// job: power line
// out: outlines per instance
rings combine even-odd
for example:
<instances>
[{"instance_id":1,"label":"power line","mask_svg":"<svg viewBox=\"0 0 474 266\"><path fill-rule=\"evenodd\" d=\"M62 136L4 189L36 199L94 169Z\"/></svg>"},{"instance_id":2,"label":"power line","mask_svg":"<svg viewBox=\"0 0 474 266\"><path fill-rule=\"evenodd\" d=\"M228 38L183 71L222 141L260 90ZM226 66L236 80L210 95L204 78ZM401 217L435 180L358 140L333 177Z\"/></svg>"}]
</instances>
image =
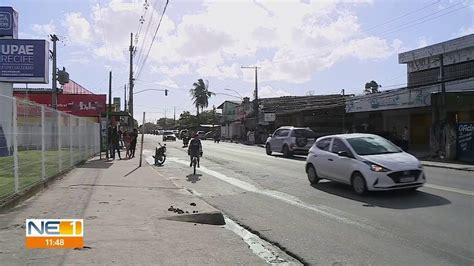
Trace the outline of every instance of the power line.
<instances>
[{"instance_id":1,"label":"power line","mask_svg":"<svg viewBox=\"0 0 474 266\"><path fill-rule=\"evenodd\" d=\"M437 4L442 1L440 0L437 1L432 3L421 8L411 11L400 16L396 18L390 20L383 23L370 28L365 30L365 32L373 30L390 23L401 19L410 15L428 8Z\"/></svg>"},{"instance_id":2,"label":"power line","mask_svg":"<svg viewBox=\"0 0 474 266\"><path fill-rule=\"evenodd\" d=\"M163 11L159 20L158 26L157 26L152 40L146 55L142 62L142 64L140 68L137 73L136 77L137 79L140 75L145 65L152 47L157 35L157 34L162 22L162 20L166 11L167 7L169 3L169 0L166 0L166 2Z\"/></svg>"},{"instance_id":3,"label":"power line","mask_svg":"<svg viewBox=\"0 0 474 266\"><path fill-rule=\"evenodd\" d=\"M403 24L397 26L393 28L380 33L379 38L380 37L399 31L421 24L435 19L455 12L472 5L466 5L459 8L442 14L422 21L417 23L411 24L414 22L420 21L421 19L432 16L441 12L445 12L448 8L449 9L464 3L459 1L459 3L449 6L441 10L434 12L422 17ZM295 56L294 55L292 59L276 60L270 63L277 64L291 62L295 61L295 60L304 58L313 57L319 54L319 52L312 52L299 56ZM353 45L361 42L366 39L361 39L350 43ZM328 47L333 44L329 44L318 47L319 49Z\"/></svg>"},{"instance_id":4,"label":"power line","mask_svg":"<svg viewBox=\"0 0 474 266\"><path fill-rule=\"evenodd\" d=\"M137 66L138 66L143 56L143 51L147 42L149 36L148 32L149 34L151 24L153 24L153 20L158 0L153 3L151 14L149 18L148 17L148 22L145 30L144 37L145 38L142 38L141 46L143 46L143 49L139 49L138 55L136 58L136 62Z\"/></svg>"}]
</instances>

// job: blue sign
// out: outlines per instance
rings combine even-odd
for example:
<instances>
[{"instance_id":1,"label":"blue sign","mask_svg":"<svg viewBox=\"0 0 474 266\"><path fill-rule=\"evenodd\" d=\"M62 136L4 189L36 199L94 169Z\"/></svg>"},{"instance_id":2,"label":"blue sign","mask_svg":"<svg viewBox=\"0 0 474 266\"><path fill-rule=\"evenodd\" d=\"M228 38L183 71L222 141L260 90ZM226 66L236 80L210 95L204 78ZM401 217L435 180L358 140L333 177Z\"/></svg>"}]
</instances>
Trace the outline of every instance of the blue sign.
<instances>
[{"instance_id":1,"label":"blue sign","mask_svg":"<svg viewBox=\"0 0 474 266\"><path fill-rule=\"evenodd\" d=\"M474 123L457 123L457 154L458 160L468 162L474 162Z\"/></svg>"},{"instance_id":2,"label":"blue sign","mask_svg":"<svg viewBox=\"0 0 474 266\"><path fill-rule=\"evenodd\" d=\"M49 71L49 43L45 40L33 40L11 39L0 39L0 82L36 83L48 83Z\"/></svg>"},{"instance_id":3,"label":"blue sign","mask_svg":"<svg viewBox=\"0 0 474 266\"><path fill-rule=\"evenodd\" d=\"M12 37L13 39L17 39L18 37L18 13L11 7L0 7L0 37Z\"/></svg>"}]
</instances>

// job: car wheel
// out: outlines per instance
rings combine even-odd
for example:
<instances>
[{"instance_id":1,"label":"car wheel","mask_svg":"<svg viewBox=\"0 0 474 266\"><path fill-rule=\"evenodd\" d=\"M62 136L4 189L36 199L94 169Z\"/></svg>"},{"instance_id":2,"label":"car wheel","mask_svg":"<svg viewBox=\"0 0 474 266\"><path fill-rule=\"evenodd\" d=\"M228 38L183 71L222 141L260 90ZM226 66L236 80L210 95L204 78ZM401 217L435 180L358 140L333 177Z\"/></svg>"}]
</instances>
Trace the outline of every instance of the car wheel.
<instances>
[{"instance_id":1,"label":"car wheel","mask_svg":"<svg viewBox=\"0 0 474 266\"><path fill-rule=\"evenodd\" d=\"M266 148L266 153L267 155L271 155L272 153L272 151L269 143L268 145L267 143Z\"/></svg>"},{"instance_id":2,"label":"car wheel","mask_svg":"<svg viewBox=\"0 0 474 266\"><path fill-rule=\"evenodd\" d=\"M291 154L289 150L288 146L285 145L283 148L283 156L287 158L291 156Z\"/></svg>"},{"instance_id":3,"label":"car wheel","mask_svg":"<svg viewBox=\"0 0 474 266\"><path fill-rule=\"evenodd\" d=\"M355 173L352 178L352 186L355 193L359 195L363 195L367 193L367 187L365 179L360 173Z\"/></svg>"},{"instance_id":4,"label":"car wheel","mask_svg":"<svg viewBox=\"0 0 474 266\"><path fill-rule=\"evenodd\" d=\"M318 183L320 179L317 175L316 171L313 165L309 165L307 168L307 173L308 179L311 184L316 184Z\"/></svg>"}]
</instances>

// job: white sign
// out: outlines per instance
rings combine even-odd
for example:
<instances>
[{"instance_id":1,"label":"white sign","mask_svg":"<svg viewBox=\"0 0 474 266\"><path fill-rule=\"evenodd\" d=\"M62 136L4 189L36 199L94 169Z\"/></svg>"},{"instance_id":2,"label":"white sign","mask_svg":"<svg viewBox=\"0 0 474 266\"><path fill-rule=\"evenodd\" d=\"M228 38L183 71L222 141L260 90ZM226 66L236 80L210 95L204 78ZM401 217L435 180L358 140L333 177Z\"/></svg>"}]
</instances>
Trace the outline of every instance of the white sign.
<instances>
[{"instance_id":1,"label":"white sign","mask_svg":"<svg viewBox=\"0 0 474 266\"><path fill-rule=\"evenodd\" d=\"M276 120L276 114L274 113L264 113L264 121L267 122L272 122Z\"/></svg>"}]
</instances>

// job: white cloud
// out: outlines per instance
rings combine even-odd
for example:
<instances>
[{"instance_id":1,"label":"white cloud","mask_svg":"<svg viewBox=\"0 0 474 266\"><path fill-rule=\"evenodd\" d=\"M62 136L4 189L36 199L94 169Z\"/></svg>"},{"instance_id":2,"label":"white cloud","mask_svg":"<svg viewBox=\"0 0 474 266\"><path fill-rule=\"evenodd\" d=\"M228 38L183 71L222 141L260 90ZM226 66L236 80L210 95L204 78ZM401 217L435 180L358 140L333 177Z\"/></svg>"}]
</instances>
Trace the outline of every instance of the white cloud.
<instances>
[{"instance_id":1,"label":"white cloud","mask_svg":"<svg viewBox=\"0 0 474 266\"><path fill-rule=\"evenodd\" d=\"M355 5L370 3L373 1L326 1L292 2L260 1L247 0L235 2L223 1L205 1L203 11L183 16L180 22L176 24L170 23L167 29L161 32L159 40L152 49L151 61L168 64L171 69L174 64L185 64L196 70L196 73L204 77L236 78L242 75L238 62L252 61L262 66L261 74L262 81L282 81L297 83L309 81L316 72L330 67L347 57L355 57L361 60L373 60L384 59L398 51L402 45L401 40L388 40L363 34L358 17L347 10ZM253 74L244 71L243 77L248 81L253 80Z\"/></svg>"},{"instance_id":2,"label":"white cloud","mask_svg":"<svg viewBox=\"0 0 474 266\"><path fill-rule=\"evenodd\" d=\"M462 27L455 35L457 37L465 36L467 35L474 34L474 26L470 26L466 27Z\"/></svg>"},{"instance_id":3,"label":"white cloud","mask_svg":"<svg viewBox=\"0 0 474 266\"><path fill-rule=\"evenodd\" d=\"M174 77L184 75L191 74L190 65L188 64L180 64L182 65L170 66L162 66L158 67L154 66L151 66L150 71L152 73L162 73L170 77Z\"/></svg>"},{"instance_id":4,"label":"white cloud","mask_svg":"<svg viewBox=\"0 0 474 266\"><path fill-rule=\"evenodd\" d=\"M427 38L423 36L424 37L420 37L418 40L417 44L417 48L420 48L425 47L429 45L429 42Z\"/></svg>"},{"instance_id":5,"label":"white cloud","mask_svg":"<svg viewBox=\"0 0 474 266\"><path fill-rule=\"evenodd\" d=\"M42 24L44 25L37 24L33 24L32 28L31 28L33 32L41 38L48 38L46 37L53 33L56 33L56 27L52 20L47 24Z\"/></svg>"},{"instance_id":6,"label":"white cloud","mask_svg":"<svg viewBox=\"0 0 474 266\"><path fill-rule=\"evenodd\" d=\"M263 87L259 89L259 96L260 98L264 98L279 97L292 95L290 93L284 90L280 89L276 89L270 86L263 86Z\"/></svg>"},{"instance_id":7,"label":"white cloud","mask_svg":"<svg viewBox=\"0 0 474 266\"><path fill-rule=\"evenodd\" d=\"M168 88L179 88L178 84L173 80L169 78L166 79L156 83L159 85L161 85Z\"/></svg>"},{"instance_id":8,"label":"white cloud","mask_svg":"<svg viewBox=\"0 0 474 266\"><path fill-rule=\"evenodd\" d=\"M86 46L90 46L92 41L93 41L93 37L91 29L91 25L87 19L83 17L81 13L76 13L66 13L65 18L64 25L67 29L68 38L73 44L77 44Z\"/></svg>"}]
</instances>

